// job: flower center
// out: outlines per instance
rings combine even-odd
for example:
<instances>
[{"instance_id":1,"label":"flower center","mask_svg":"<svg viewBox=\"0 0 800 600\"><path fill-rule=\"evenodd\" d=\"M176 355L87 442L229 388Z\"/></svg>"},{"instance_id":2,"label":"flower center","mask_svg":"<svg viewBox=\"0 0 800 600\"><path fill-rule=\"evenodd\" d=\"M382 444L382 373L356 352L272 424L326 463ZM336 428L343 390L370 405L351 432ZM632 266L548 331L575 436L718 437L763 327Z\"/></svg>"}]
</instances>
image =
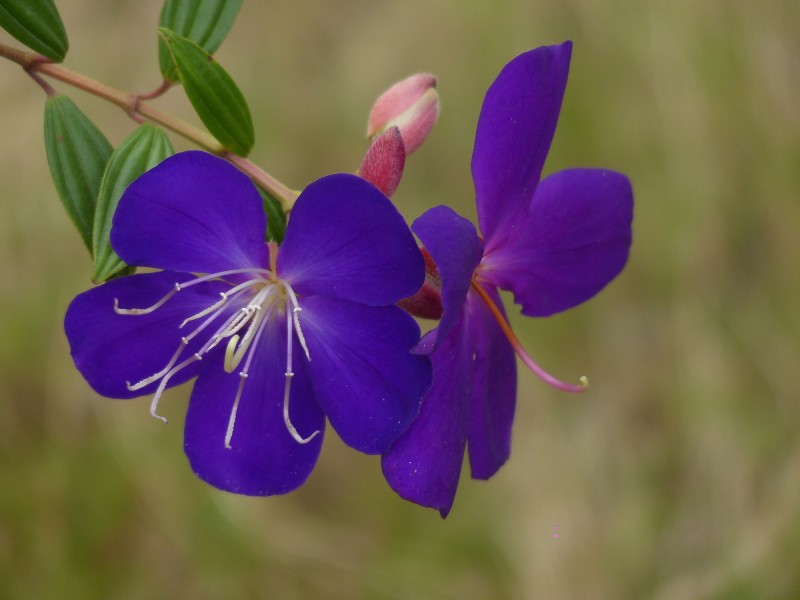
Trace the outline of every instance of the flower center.
<instances>
[{"instance_id":1,"label":"flower center","mask_svg":"<svg viewBox=\"0 0 800 600\"><path fill-rule=\"evenodd\" d=\"M298 443L306 444L320 433L318 429L306 437L302 437L291 422L289 415L289 402L292 379L294 375L292 364L293 344L295 334L309 362L311 357L303 334L299 316L302 310L297 296L289 283L278 278L274 269L275 260L271 260L272 270L253 268L231 270L200 276L185 282L176 283L172 290L149 308L120 308L115 298L114 309L117 314L129 316L145 315L156 311L182 290L205 281L221 280L232 275L246 275L251 277L220 294L220 299L185 319L178 327L182 331L189 323L200 322L191 332L180 338L179 346L164 368L150 376L133 384L125 382L129 390L135 391L160 381L151 403L151 414L166 423L167 419L157 413L159 401L171 378L190 365L203 359L207 353L221 343L226 342L223 367L228 374L239 369L239 383L230 415L225 438L225 447L230 449L240 401L261 336L270 319L285 317L287 334L286 345L286 362L283 409L283 418L288 431ZM199 349L190 356L184 356L190 342L208 330L213 331ZM231 310L238 305L238 310Z\"/></svg>"}]
</instances>

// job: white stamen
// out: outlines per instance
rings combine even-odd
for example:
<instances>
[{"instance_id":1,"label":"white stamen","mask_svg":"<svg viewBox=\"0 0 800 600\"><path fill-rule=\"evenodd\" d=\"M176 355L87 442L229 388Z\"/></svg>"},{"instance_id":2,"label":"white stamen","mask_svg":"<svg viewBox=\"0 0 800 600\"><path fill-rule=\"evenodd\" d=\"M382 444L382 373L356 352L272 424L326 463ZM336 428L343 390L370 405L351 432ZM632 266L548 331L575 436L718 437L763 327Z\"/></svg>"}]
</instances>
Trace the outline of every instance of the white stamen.
<instances>
[{"instance_id":1,"label":"white stamen","mask_svg":"<svg viewBox=\"0 0 800 600\"><path fill-rule=\"evenodd\" d=\"M118 299L114 297L114 312L120 315L141 315L148 314L153 312L162 306L171 298L181 290L180 286L177 282L174 287L174 288L152 306L145 308L131 308L127 309L119 308Z\"/></svg>"},{"instance_id":2,"label":"white stamen","mask_svg":"<svg viewBox=\"0 0 800 600\"><path fill-rule=\"evenodd\" d=\"M126 386L129 391L136 391L163 377L174 365L177 361L180 355L188 344L188 340L185 338L181 338L181 342L178 348L166 366L158 372L132 385L128 382L126 382Z\"/></svg>"},{"instance_id":3,"label":"white stamen","mask_svg":"<svg viewBox=\"0 0 800 600\"><path fill-rule=\"evenodd\" d=\"M224 370L228 373L232 373L238 365L234 363L234 358L236 345L239 340L239 335L234 335L230 340L226 348L224 362Z\"/></svg>"},{"instance_id":4,"label":"white stamen","mask_svg":"<svg viewBox=\"0 0 800 600\"><path fill-rule=\"evenodd\" d=\"M238 285L237 285L226 292L227 295L235 294L249 287L252 287L256 285L262 284L266 281L262 279L252 279L254 280L249 280Z\"/></svg>"},{"instance_id":5,"label":"white stamen","mask_svg":"<svg viewBox=\"0 0 800 600\"><path fill-rule=\"evenodd\" d=\"M250 325L239 343L239 336L235 336L236 342L230 342L226 348L225 367L226 372L233 372L240 363L250 347L254 336L271 313L271 308L263 317L260 313L263 303L271 295L274 290L270 287L258 293L252 301L254 303L247 307L250 316L254 315L256 316L249 321ZM216 345L222 338L231 335L244 327L245 321L233 328L226 329L220 336L220 340L215 341L212 346Z\"/></svg>"},{"instance_id":6,"label":"white stamen","mask_svg":"<svg viewBox=\"0 0 800 600\"><path fill-rule=\"evenodd\" d=\"M179 325L179 329L181 329L188 323L192 321L203 317L212 312L226 303L227 299L227 294L223 292L220 292L221 300L211 305L202 311L186 319Z\"/></svg>"},{"instance_id":7,"label":"white stamen","mask_svg":"<svg viewBox=\"0 0 800 600\"><path fill-rule=\"evenodd\" d=\"M177 350L166 366L156 373L132 385L130 382L126 382L126 386L129 391L136 391L156 381L165 375L174 365L177 361L180 355L192 339L198 335L212 322L213 322L226 307L222 306L217 309L215 313L207 319L191 333L187 336L182 338ZM201 358L211 347L200 350L197 354ZM193 317L184 321L184 324L193 319ZM215 303L214 307L220 304ZM208 311L203 311L205 315ZM234 300L237 296L230 299Z\"/></svg>"},{"instance_id":8,"label":"white stamen","mask_svg":"<svg viewBox=\"0 0 800 600\"><path fill-rule=\"evenodd\" d=\"M182 290L199 283L223 277L229 275L245 273L251 273L271 276L272 272L266 269L254 268L246 268L223 271L199 277L185 282L175 283L173 289L152 306L145 308L131 308L129 309L119 308L118 299L114 298L114 309L117 314L124 315L139 315L148 314L153 312L162 306L173 296ZM227 293L229 295L234 293L245 287L258 284L264 281L263 276L238 285ZM198 318L204 314L194 316Z\"/></svg>"},{"instance_id":9,"label":"white stamen","mask_svg":"<svg viewBox=\"0 0 800 600\"><path fill-rule=\"evenodd\" d=\"M291 381L294 375L293 373L287 372L285 374L285 387L284 392L283 415L285 425L293 438L300 444L307 444L317 436L320 432L320 430L316 430L306 438L303 438L296 429L292 423L289 416L289 404Z\"/></svg>"},{"instance_id":10,"label":"white stamen","mask_svg":"<svg viewBox=\"0 0 800 600\"><path fill-rule=\"evenodd\" d=\"M188 342L201 332L221 314L227 306L227 304L218 309L216 312L207 319L194 331L185 338ZM228 302L232 302L239 297L238 295L231 297Z\"/></svg>"},{"instance_id":11,"label":"white stamen","mask_svg":"<svg viewBox=\"0 0 800 600\"><path fill-rule=\"evenodd\" d=\"M266 317L262 317L257 313L255 317L250 321L250 325L245 333L237 350L234 354L234 368L239 364L250 346L254 335L260 327L261 323L263 323ZM257 306L257 312L260 312L261 306Z\"/></svg>"},{"instance_id":12,"label":"white stamen","mask_svg":"<svg viewBox=\"0 0 800 600\"><path fill-rule=\"evenodd\" d=\"M288 283L284 283L284 286L292 304L295 309L299 307L299 303L297 297L292 288Z\"/></svg>"},{"instance_id":13,"label":"white stamen","mask_svg":"<svg viewBox=\"0 0 800 600\"><path fill-rule=\"evenodd\" d=\"M230 415L224 443L226 449L231 449L230 441L231 441L234 430L237 412L245 381L247 377L247 373L241 372L240 375L240 379L232 410Z\"/></svg>"},{"instance_id":14,"label":"white stamen","mask_svg":"<svg viewBox=\"0 0 800 600\"><path fill-rule=\"evenodd\" d=\"M299 306L293 309L293 318L296 331L300 344L305 354L308 361L310 362L311 360L310 354L299 322L298 313L302 310Z\"/></svg>"},{"instance_id":15,"label":"white stamen","mask_svg":"<svg viewBox=\"0 0 800 600\"><path fill-rule=\"evenodd\" d=\"M246 326L250 319L250 318L258 307L250 305L249 306L241 308L239 312L230 324L226 327L224 331L219 334L220 338L230 337Z\"/></svg>"},{"instance_id":16,"label":"white stamen","mask_svg":"<svg viewBox=\"0 0 800 600\"><path fill-rule=\"evenodd\" d=\"M293 319L298 338L299 341L309 362L311 361L310 354L299 321L299 314L302 310L296 295L291 287L288 283L284 283L285 288L293 306Z\"/></svg>"},{"instance_id":17,"label":"white stamen","mask_svg":"<svg viewBox=\"0 0 800 600\"><path fill-rule=\"evenodd\" d=\"M209 341L203 351L206 352L212 349L224 339L233 335L243 328L248 322L250 316L255 312L261 307L250 305L242 308L233 315L229 317L227 321L210 337Z\"/></svg>"},{"instance_id":18,"label":"white stamen","mask_svg":"<svg viewBox=\"0 0 800 600\"><path fill-rule=\"evenodd\" d=\"M293 361L292 342L293 335L292 334L292 326L293 322L291 314L287 309L286 313L287 319L287 361L286 372L288 377L293 376L292 361Z\"/></svg>"},{"instance_id":19,"label":"white stamen","mask_svg":"<svg viewBox=\"0 0 800 600\"><path fill-rule=\"evenodd\" d=\"M180 283L178 288L183 289L202 282L220 278L229 275L247 273L254 273L262 275L272 275L272 272L266 269L256 268L245 268L241 269L236 269L219 272L199 277L189 281ZM258 281L257 279L255 280L248 280L251 281Z\"/></svg>"},{"instance_id":20,"label":"white stamen","mask_svg":"<svg viewBox=\"0 0 800 600\"><path fill-rule=\"evenodd\" d=\"M219 293L220 299L184 320L177 328L181 329L194 320L204 319L202 323L187 336L182 338L179 346L165 367L156 373L134 384L126 383L129 390L135 391L160 380L151 403L150 414L166 423L167 419L158 414L158 404L172 377L189 365L202 359L204 355L224 340L229 338L224 355L224 370L232 373L244 359L246 364L239 374L240 378L230 415L224 441L225 447L230 449L239 407L248 373L260 338L276 306L274 302L267 302L282 286L286 294L287 354L283 406L283 418L287 430L297 443L307 444L322 432L317 430L307 437L302 437L292 423L289 413L291 391L293 351L292 345L295 332L307 359L311 360L309 351L298 314L302 311L297 297L290 285L284 281L276 280L272 270L254 268L229 270L201 276L185 282L175 283L174 288L154 304L145 308L120 308L118 300L114 298L114 311L121 315L142 315L154 312L180 291L197 284L237 274L250 273L254 278L232 286L228 291ZM256 286L260 286L246 306L228 316L197 352L179 363L181 356L192 340L213 323L248 289ZM244 329L244 336L238 335Z\"/></svg>"},{"instance_id":21,"label":"white stamen","mask_svg":"<svg viewBox=\"0 0 800 600\"><path fill-rule=\"evenodd\" d=\"M247 357L243 371L245 374L249 373L250 367L252 363L260 338L273 311L273 307L269 307L261 320L254 339L250 347L250 351Z\"/></svg>"},{"instance_id":22,"label":"white stamen","mask_svg":"<svg viewBox=\"0 0 800 600\"><path fill-rule=\"evenodd\" d=\"M225 445L227 449L231 448L230 443L234 430L237 412L239 404L243 391L245 379L247 378L254 354L261 336L271 312L270 308L262 320L254 339L253 344L249 353L243 369L240 373L240 380L236 395L229 420L228 427L226 432Z\"/></svg>"},{"instance_id":23,"label":"white stamen","mask_svg":"<svg viewBox=\"0 0 800 600\"><path fill-rule=\"evenodd\" d=\"M264 319L257 316L250 321L250 324L244 336L239 344L240 336L234 335L231 339L226 349L225 358L224 369L229 373L233 372L240 363L242 359L249 349L254 334L260 326ZM259 313L261 306L253 306L253 311L249 314ZM236 328L237 331L244 327L245 323L243 323ZM226 335L221 333L220 338ZM236 347L238 342L238 348Z\"/></svg>"},{"instance_id":24,"label":"white stamen","mask_svg":"<svg viewBox=\"0 0 800 600\"><path fill-rule=\"evenodd\" d=\"M168 423L167 419L157 413L158 404L161 396L166 388L167 385L172 376L190 364L203 358L197 353L191 357L182 362L178 366L171 369L163 378L160 383L152 400L150 412L152 416L163 421L164 423Z\"/></svg>"},{"instance_id":25,"label":"white stamen","mask_svg":"<svg viewBox=\"0 0 800 600\"><path fill-rule=\"evenodd\" d=\"M302 437L292 423L289 414L289 405L291 382L294 375L292 368L292 338L293 312L290 312L287 307L286 313L287 317L287 368L285 374L285 380L283 410L283 418L288 431L295 440L301 444L306 444L315 438L320 433L320 429L315 431L306 438Z\"/></svg>"},{"instance_id":26,"label":"white stamen","mask_svg":"<svg viewBox=\"0 0 800 600\"><path fill-rule=\"evenodd\" d=\"M207 353L217 345L224 339L223 334L230 326L232 322L238 315L238 313L228 317L228 318L223 325L219 327L215 333L211 335L206 343L200 351L203 354Z\"/></svg>"}]
</instances>

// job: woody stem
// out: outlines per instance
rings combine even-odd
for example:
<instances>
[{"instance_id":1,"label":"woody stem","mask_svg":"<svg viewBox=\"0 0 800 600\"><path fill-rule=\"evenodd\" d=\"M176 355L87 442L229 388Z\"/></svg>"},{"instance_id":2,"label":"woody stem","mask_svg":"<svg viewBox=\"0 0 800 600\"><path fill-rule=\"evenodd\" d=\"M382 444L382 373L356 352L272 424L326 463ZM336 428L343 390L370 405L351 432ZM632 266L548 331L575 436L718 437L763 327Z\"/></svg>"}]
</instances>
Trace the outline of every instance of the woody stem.
<instances>
[{"instance_id":1,"label":"woody stem","mask_svg":"<svg viewBox=\"0 0 800 600\"><path fill-rule=\"evenodd\" d=\"M42 85L42 74L94 95L120 107L132 118L140 123L144 119L158 124L185 138L200 147L230 162L240 170L250 177L253 182L278 200L286 211L290 210L298 195L297 191L292 190L246 158L231 153L221 143L208 133L148 103L143 96L124 92L52 62L37 54L22 51L0 43L0 56L17 63L35 80ZM53 89L46 85L42 86L50 95Z\"/></svg>"}]
</instances>

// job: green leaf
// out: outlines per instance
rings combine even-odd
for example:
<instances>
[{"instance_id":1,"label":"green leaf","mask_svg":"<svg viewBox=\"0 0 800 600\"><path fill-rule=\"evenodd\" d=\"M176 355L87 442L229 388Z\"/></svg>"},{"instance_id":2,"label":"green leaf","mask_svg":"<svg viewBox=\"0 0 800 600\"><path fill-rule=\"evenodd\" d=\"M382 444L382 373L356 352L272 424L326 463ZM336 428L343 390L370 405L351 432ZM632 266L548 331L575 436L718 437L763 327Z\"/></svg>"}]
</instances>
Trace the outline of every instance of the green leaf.
<instances>
[{"instance_id":1,"label":"green leaf","mask_svg":"<svg viewBox=\"0 0 800 600\"><path fill-rule=\"evenodd\" d=\"M266 240L280 244L283 240L287 222L286 216L280 202L263 189L257 188L262 197L265 211L267 215L267 225Z\"/></svg>"},{"instance_id":2,"label":"green leaf","mask_svg":"<svg viewBox=\"0 0 800 600\"><path fill-rule=\"evenodd\" d=\"M92 251L92 235L96 201L105 168L113 149L107 139L67 96L57 95L46 99L44 130L47 159L57 192L69 216L75 225L88 249Z\"/></svg>"},{"instance_id":3,"label":"green leaf","mask_svg":"<svg viewBox=\"0 0 800 600\"><path fill-rule=\"evenodd\" d=\"M53 0L0 0L0 26L15 38L35 51L56 62L62 62L69 47L66 31Z\"/></svg>"},{"instance_id":4,"label":"green leaf","mask_svg":"<svg viewBox=\"0 0 800 600\"><path fill-rule=\"evenodd\" d=\"M174 32L194 42L211 55L215 52L229 32L236 18L242 4L242 0L166 0L162 9L159 25ZM159 38L159 61L162 74L165 79L174 82L179 80L177 69L171 54L164 40Z\"/></svg>"},{"instance_id":5,"label":"green leaf","mask_svg":"<svg viewBox=\"0 0 800 600\"><path fill-rule=\"evenodd\" d=\"M96 207L93 234L94 264L92 278L97 283L107 280L127 267L110 245L110 234L114 212L123 193L129 184L142 174L162 161L174 152L168 138L162 130L151 124L142 124L112 153L105 171L100 188Z\"/></svg>"},{"instance_id":6,"label":"green leaf","mask_svg":"<svg viewBox=\"0 0 800 600\"><path fill-rule=\"evenodd\" d=\"M213 136L226 148L237 155L246 156L254 145L254 131L249 109L241 92L227 72L204 50L193 42L167 29L159 28L160 35L168 46L175 62L186 93L197 114Z\"/></svg>"}]
</instances>

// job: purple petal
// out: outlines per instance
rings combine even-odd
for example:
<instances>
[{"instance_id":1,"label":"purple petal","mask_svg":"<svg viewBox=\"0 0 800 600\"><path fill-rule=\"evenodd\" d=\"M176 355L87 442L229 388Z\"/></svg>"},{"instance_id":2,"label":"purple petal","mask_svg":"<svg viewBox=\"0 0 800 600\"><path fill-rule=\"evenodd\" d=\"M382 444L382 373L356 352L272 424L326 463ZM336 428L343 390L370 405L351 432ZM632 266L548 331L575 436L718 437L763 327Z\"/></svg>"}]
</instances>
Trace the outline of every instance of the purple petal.
<instances>
[{"instance_id":1,"label":"purple petal","mask_svg":"<svg viewBox=\"0 0 800 600\"><path fill-rule=\"evenodd\" d=\"M268 266L268 257L265 242L266 219L260 195L249 179L226 161L201 151L189 151L172 156L138 178L126 189L115 212L111 234L111 245L127 264L189 272L214 273L232 269Z\"/></svg>"},{"instance_id":2,"label":"purple petal","mask_svg":"<svg viewBox=\"0 0 800 600\"><path fill-rule=\"evenodd\" d=\"M518 56L505 66L487 92L479 118L472 160L472 173L475 186L479 223L488 250L514 226L527 208L537 184L554 134L567 81L572 47L571 41L560 45L537 48Z\"/></svg>"},{"instance_id":3,"label":"purple petal","mask_svg":"<svg viewBox=\"0 0 800 600\"><path fill-rule=\"evenodd\" d=\"M302 295L323 294L374 306L388 305L413 294L421 287L424 280L424 261L411 233L402 217L388 199L374 186L354 175L339 174L325 177L309 185L302 193L295 204L278 257L278 272Z\"/></svg>"},{"instance_id":4,"label":"purple petal","mask_svg":"<svg viewBox=\"0 0 800 600\"><path fill-rule=\"evenodd\" d=\"M513 349L481 298L476 293L470 293L468 299L469 320L468 318L469 338L473 348L473 381L468 448L472 478L489 479L505 463L510 454L511 432L515 409L516 395L516 359ZM490 288L489 293L496 305L504 312L502 302L496 290Z\"/></svg>"},{"instance_id":5,"label":"purple petal","mask_svg":"<svg viewBox=\"0 0 800 600\"><path fill-rule=\"evenodd\" d=\"M437 338L444 339L460 316L470 285L472 276L482 257L482 244L472 223L445 206L437 206L427 211L413 223L412 230L418 236L436 264L442 284L441 294L443 313L438 329Z\"/></svg>"},{"instance_id":6,"label":"purple petal","mask_svg":"<svg viewBox=\"0 0 800 600\"><path fill-rule=\"evenodd\" d=\"M631 239L631 224L633 213L633 198L630 183L626 177L616 172L597 169L571 169L552 174L541 182L531 203L529 216L520 223L517 234L484 258L482 274L495 285L513 292L517 303L522 305L522 313L529 316L548 316L575 306L591 298L619 274L627 261Z\"/></svg>"},{"instance_id":7,"label":"purple petal","mask_svg":"<svg viewBox=\"0 0 800 600\"><path fill-rule=\"evenodd\" d=\"M438 342L438 334L439 328L437 327L424 334L418 344L411 350L413 354L428 355L432 353L436 347Z\"/></svg>"},{"instance_id":8,"label":"purple petal","mask_svg":"<svg viewBox=\"0 0 800 600\"><path fill-rule=\"evenodd\" d=\"M134 384L162 370L181 346L181 337L193 332L193 327L178 329L183 320L220 300L219 293L230 286L221 282L206 282L184 289L152 313L139 315L119 315L114 310L114 301L118 298L119 308L146 308L156 303L173 289L176 283L191 279L191 274L166 272L139 274L116 279L78 295L69 306L65 318L65 329L75 365L96 392L104 396L115 398L130 398L154 393L158 381L134 392L127 390L126 381ZM170 387L186 381L197 374L201 363L195 363L177 373L170 381ZM182 356L187 357L198 351L207 338L201 335L193 339L185 349Z\"/></svg>"},{"instance_id":9,"label":"purple petal","mask_svg":"<svg viewBox=\"0 0 800 600\"><path fill-rule=\"evenodd\" d=\"M449 335L440 337L441 343L431 355L434 376L432 387L424 396L419 416L382 459L383 473L389 484L401 497L412 502L439 510L443 517L447 516L453 503L459 480L466 445L472 372L472 349L467 340L463 321L458 320L451 329Z\"/></svg>"},{"instance_id":10,"label":"purple petal","mask_svg":"<svg viewBox=\"0 0 800 600\"><path fill-rule=\"evenodd\" d=\"M309 367L317 400L327 415L331 424L345 443L362 452L376 454L384 452L408 427L418 413L421 399L431 382L431 366L427 357L409 354L410 349L419 341L419 328L413 318L397 307L371 307L328 297L311 297L301 301L302 312L299 317L311 358Z\"/></svg>"},{"instance_id":11,"label":"purple petal","mask_svg":"<svg viewBox=\"0 0 800 600\"><path fill-rule=\"evenodd\" d=\"M268 323L256 349L257 353L243 388L229 448L225 448L225 439L240 379L238 372L226 374L221 367L205 369L196 382L190 401L185 426L185 451L192 468L198 477L220 489L245 495L262 496L286 493L300 486L314 469L322 444L322 435L318 435L306 444L300 444L290 435L282 416L287 351L285 320L278 318ZM302 351L295 346L293 357L295 375L292 381L290 400L290 420L301 435L307 437L317 430L322 432L325 426L324 415L315 402Z\"/></svg>"}]
</instances>

